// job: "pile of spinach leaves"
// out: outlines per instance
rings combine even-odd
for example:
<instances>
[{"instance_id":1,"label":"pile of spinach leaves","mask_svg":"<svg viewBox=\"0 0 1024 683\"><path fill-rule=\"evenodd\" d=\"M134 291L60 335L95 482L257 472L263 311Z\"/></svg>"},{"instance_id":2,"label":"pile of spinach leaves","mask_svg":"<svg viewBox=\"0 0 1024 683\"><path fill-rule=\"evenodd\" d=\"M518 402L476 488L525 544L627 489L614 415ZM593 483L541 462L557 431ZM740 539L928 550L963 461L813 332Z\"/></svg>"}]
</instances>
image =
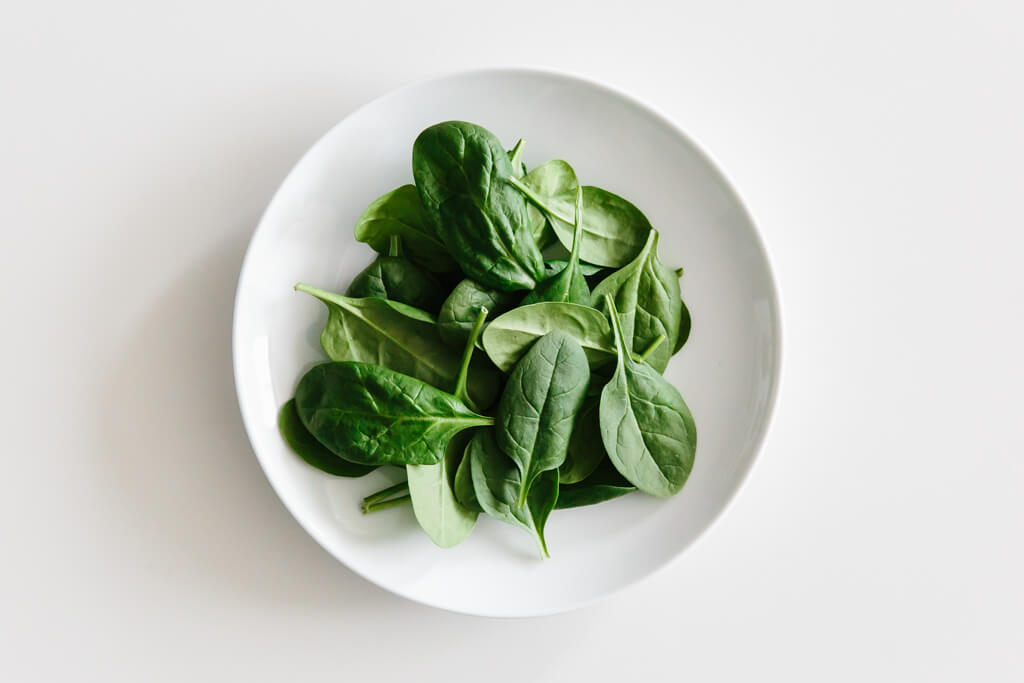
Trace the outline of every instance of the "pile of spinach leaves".
<instances>
[{"instance_id":1,"label":"pile of spinach leaves","mask_svg":"<svg viewBox=\"0 0 1024 683\"><path fill-rule=\"evenodd\" d=\"M334 476L360 477L380 467L404 468L406 480L363 498L364 513L410 503L422 530L440 547L456 546L470 534L480 513L526 530L546 557L545 525L553 510L596 504L638 491L654 496L672 496L683 487L693 467L696 448L695 422L679 391L662 376L670 358L682 348L690 334L690 315L680 298L680 271L664 265L658 255L659 234L640 210L627 200L601 188L580 185L572 166L558 159L527 170L521 140L508 152L492 132L471 123L452 121L430 126L416 138L412 153L413 185L404 185L374 200L355 225L355 236L380 254L341 295L301 283L295 288L320 300L329 313L319 340L329 360L309 369L280 413L279 428L288 446L308 464Z\"/></svg>"}]
</instances>

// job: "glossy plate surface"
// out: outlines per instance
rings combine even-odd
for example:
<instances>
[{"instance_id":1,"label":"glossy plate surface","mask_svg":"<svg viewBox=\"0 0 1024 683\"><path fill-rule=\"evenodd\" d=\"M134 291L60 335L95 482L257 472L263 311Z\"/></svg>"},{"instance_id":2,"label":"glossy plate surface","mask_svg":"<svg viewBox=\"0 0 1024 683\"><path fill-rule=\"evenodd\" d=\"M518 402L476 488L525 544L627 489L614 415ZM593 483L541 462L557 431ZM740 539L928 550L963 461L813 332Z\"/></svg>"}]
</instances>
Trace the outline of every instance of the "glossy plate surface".
<instances>
[{"instance_id":1,"label":"glossy plate surface","mask_svg":"<svg viewBox=\"0 0 1024 683\"><path fill-rule=\"evenodd\" d=\"M652 573L678 555L714 521L735 494L759 451L773 407L780 371L780 316L775 285L760 237L737 196L708 158L671 122L647 106L605 86L566 75L527 70L488 70L454 75L402 88L370 103L348 116L313 146L280 187L252 239L237 288L233 346L237 393L246 428L265 473L292 514L325 549L368 580L407 598L449 610L488 616L526 616L560 612L592 602ZM364 207L384 192L411 181L411 145L418 133L430 124L451 119L469 120L489 128L510 148L520 136L525 139L524 158L529 168L556 157L572 162L581 181L619 193L637 205L661 233L660 255L667 265L686 268L681 288L694 320L691 338L666 371L692 409L699 430L695 469L681 494L662 501L636 494L594 507L554 512L546 528L552 559L541 562L529 535L482 516L470 539L453 550L438 550L418 528L410 508L361 515L359 498L398 479L378 472L357 480L333 478L308 467L287 449L276 429L276 415L305 369L324 358L317 339L326 314L320 303L291 289L298 280L341 292L375 254L354 240L351 229Z\"/></svg>"}]
</instances>

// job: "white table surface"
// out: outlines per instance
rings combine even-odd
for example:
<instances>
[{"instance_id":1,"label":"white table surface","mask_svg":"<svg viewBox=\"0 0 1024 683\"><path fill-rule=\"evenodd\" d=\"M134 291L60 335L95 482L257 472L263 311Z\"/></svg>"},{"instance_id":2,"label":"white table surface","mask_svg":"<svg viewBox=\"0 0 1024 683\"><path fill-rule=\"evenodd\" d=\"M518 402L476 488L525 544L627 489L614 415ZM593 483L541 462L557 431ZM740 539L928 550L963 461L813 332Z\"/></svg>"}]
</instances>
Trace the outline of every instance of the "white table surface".
<instances>
[{"instance_id":1,"label":"white table surface","mask_svg":"<svg viewBox=\"0 0 1024 683\"><path fill-rule=\"evenodd\" d=\"M1024 49L1022 5L1016 2L515 2L64 2L5 4L0 13L0 366L4 467L0 483L0 681L450 681L475 671L490 681L643 680L740 681L1024 681L1024 275ZM719 163L746 200L772 251L783 296L786 339L783 387L772 433L750 481L718 525L666 571L586 611L542 619L503 621L449 615L395 598L348 572L305 535L270 490L243 434L233 392L229 347L231 305L242 252L259 215L287 171L313 141L354 107L403 83L450 70L511 64L566 69L625 88L673 115Z\"/></svg>"}]
</instances>

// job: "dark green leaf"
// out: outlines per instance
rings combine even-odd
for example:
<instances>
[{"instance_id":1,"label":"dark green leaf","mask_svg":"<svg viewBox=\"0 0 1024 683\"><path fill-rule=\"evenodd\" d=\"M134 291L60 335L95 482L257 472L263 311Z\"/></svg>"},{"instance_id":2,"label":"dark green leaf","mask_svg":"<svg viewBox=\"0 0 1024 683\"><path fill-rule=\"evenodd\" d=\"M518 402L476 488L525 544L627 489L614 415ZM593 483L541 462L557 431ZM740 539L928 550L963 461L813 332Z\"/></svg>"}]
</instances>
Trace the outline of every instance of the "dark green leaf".
<instances>
[{"instance_id":1,"label":"dark green leaf","mask_svg":"<svg viewBox=\"0 0 1024 683\"><path fill-rule=\"evenodd\" d=\"M615 373L603 390L599 407L602 440L611 461L623 476L640 490L655 496L669 496L679 491L685 483L693 466L696 447L696 430L693 417L677 389L648 364L635 362L628 354L628 343L617 315L614 302L610 295L606 295L606 304L615 334L618 361Z\"/></svg>"},{"instance_id":2,"label":"dark green leaf","mask_svg":"<svg viewBox=\"0 0 1024 683\"><path fill-rule=\"evenodd\" d=\"M575 484L587 478L607 456L601 438L599 415L599 403L600 389L597 395L591 395L588 387L588 394L579 413L571 435L565 460L560 467L560 484Z\"/></svg>"},{"instance_id":3,"label":"dark green leaf","mask_svg":"<svg viewBox=\"0 0 1024 683\"><path fill-rule=\"evenodd\" d=\"M571 254L566 267L554 275L539 283L531 293L524 298L522 305L549 301L575 303L586 305L590 304L590 292L589 287L580 267L579 257L582 240L582 193L578 190L575 211L575 228Z\"/></svg>"},{"instance_id":4,"label":"dark green leaf","mask_svg":"<svg viewBox=\"0 0 1024 683\"><path fill-rule=\"evenodd\" d=\"M689 309L684 302L681 302L681 314L678 335L673 351L673 354L677 352L684 346L690 335L692 323Z\"/></svg>"},{"instance_id":5,"label":"dark green leaf","mask_svg":"<svg viewBox=\"0 0 1024 683\"><path fill-rule=\"evenodd\" d=\"M494 319L487 327L483 335L483 346L493 363L504 372L509 372L535 341L549 332L559 330L571 335L582 347L592 368L610 362L614 357L614 342L607 319L593 308L571 303L543 302L513 309Z\"/></svg>"},{"instance_id":6,"label":"dark green leaf","mask_svg":"<svg viewBox=\"0 0 1024 683\"><path fill-rule=\"evenodd\" d=\"M565 509L593 505L615 499L637 490L633 485L620 486L582 483L567 486L560 486L556 509Z\"/></svg>"},{"instance_id":7,"label":"dark green leaf","mask_svg":"<svg viewBox=\"0 0 1024 683\"><path fill-rule=\"evenodd\" d=\"M430 314L406 305L378 298L355 299L335 294L300 283L295 288L319 298L328 308L328 319L321 336L321 344L329 359L337 361L357 361L384 366L424 381L442 390L451 390L459 373L461 355L441 339L436 321ZM500 383L500 375L483 359L477 359L471 366L468 383L470 397L477 408L482 410L494 402Z\"/></svg>"},{"instance_id":8,"label":"dark green leaf","mask_svg":"<svg viewBox=\"0 0 1024 683\"><path fill-rule=\"evenodd\" d=\"M361 477L377 468L352 462L332 452L312 435L302 422L295 407L295 400L291 399L282 406L278 422L280 433L290 448L306 462L316 468L333 475L344 477Z\"/></svg>"},{"instance_id":9,"label":"dark green leaf","mask_svg":"<svg viewBox=\"0 0 1024 683\"><path fill-rule=\"evenodd\" d=\"M476 497L472 477L472 472L470 452L472 441L470 441L466 448L460 463L459 463L455 477L454 490L456 498L462 506L469 510L479 512L483 511Z\"/></svg>"},{"instance_id":10,"label":"dark green leaf","mask_svg":"<svg viewBox=\"0 0 1024 683\"><path fill-rule=\"evenodd\" d=\"M362 464L427 465L441 462L448 443L455 434L467 428L494 424L492 419L475 413L457 398L422 381L380 366L354 362L323 363L312 368L299 382L295 398L298 414L310 432L330 450Z\"/></svg>"},{"instance_id":11,"label":"dark green leaf","mask_svg":"<svg viewBox=\"0 0 1024 683\"><path fill-rule=\"evenodd\" d=\"M408 260L432 272L454 271L457 266L445 247L424 210L416 186L404 185L376 199L363 213L357 222L354 232L357 240L368 244L380 254L389 254L390 236L401 236Z\"/></svg>"},{"instance_id":12,"label":"dark green leaf","mask_svg":"<svg viewBox=\"0 0 1024 683\"><path fill-rule=\"evenodd\" d=\"M449 345L463 347L478 313L481 308L488 308L488 319L492 319L512 308L521 297L521 293L489 289L467 278L461 281L442 304L438 319L438 330L442 339Z\"/></svg>"},{"instance_id":13,"label":"dark green leaf","mask_svg":"<svg viewBox=\"0 0 1024 683\"><path fill-rule=\"evenodd\" d=\"M537 340L517 364L510 376L498 406L496 436L500 448L515 462L521 473L521 486L518 497L518 506L525 505L527 492L542 472L558 468L564 461L575 421L582 405L590 378L589 366L583 350L573 337L561 331L552 331Z\"/></svg>"},{"instance_id":14,"label":"dark green leaf","mask_svg":"<svg viewBox=\"0 0 1024 683\"><path fill-rule=\"evenodd\" d=\"M543 556L549 556L544 535L545 524L557 501L558 493L558 470L551 470L541 475L530 489L524 507L517 506L518 493L521 487L519 471L514 462L501 452L495 440L493 429L480 429L474 434L465 456L470 459L475 495L482 509L494 519L525 529L534 537Z\"/></svg>"},{"instance_id":15,"label":"dark green leaf","mask_svg":"<svg viewBox=\"0 0 1024 683\"><path fill-rule=\"evenodd\" d=\"M444 299L440 284L429 273L415 265L403 256L381 256L355 277L347 290L346 295L353 298L379 297L405 304L426 311L437 312Z\"/></svg>"},{"instance_id":16,"label":"dark green leaf","mask_svg":"<svg viewBox=\"0 0 1024 683\"><path fill-rule=\"evenodd\" d=\"M481 127L465 122L451 121L429 127L418 136L413 147L413 173L423 206L449 252L469 277L486 286L506 291L532 289L543 274L543 262L531 234L525 200L508 182L513 170L507 153L493 134Z\"/></svg>"},{"instance_id":17,"label":"dark green leaf","mask_svg":"<svg viewBox=\"0 0 1024 683\"><path fill-rule=\"evenodd\" d=\"M657 347L646 359L649 365L660 372L664 371L673 352L679 332L682 307L678 279L673 271L662 264L657 255L658 233L652 229L643 248L633 261L603 280L594 290L592 306L604 310L603 297L610 294L614 299L626 338L630 345L629 352L641 353L662 335L667 342Z\"/></svg>"}]
</instances>

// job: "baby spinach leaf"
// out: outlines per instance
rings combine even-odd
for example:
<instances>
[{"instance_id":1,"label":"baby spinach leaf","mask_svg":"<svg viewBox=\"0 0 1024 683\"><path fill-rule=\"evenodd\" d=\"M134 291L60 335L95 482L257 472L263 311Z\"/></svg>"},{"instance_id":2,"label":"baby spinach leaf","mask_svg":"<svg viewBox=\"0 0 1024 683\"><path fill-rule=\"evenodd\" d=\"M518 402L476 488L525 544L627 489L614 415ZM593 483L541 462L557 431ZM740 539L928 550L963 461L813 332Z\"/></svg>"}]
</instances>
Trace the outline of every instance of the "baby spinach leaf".
<instances>
[{"instance_id":1,"label":"baby spinach leaf","mask_svg":"<svg viewBox=\"0 0 1024 683\"><path fill-rule=\"evenodd\" d=\"M455 435L447 445L444 459L439 463L431 465L407 465L408 485L415 517L422 528L436 545L442 548L451 548L460 543L470 534L476 523L478 512L464 506L456 499L451 480L458 468L471 434L471 430L466 430Z\"/></svg>"},{"instance_id":2,"label":"baby spinach leaf","mask_svg":"<svg viewBox=\"0 0 1024 683\"><path fill-rule=\"evenodd\" d=\"M283 405L279 414L278 426L283 438L290 448L306 462L316 468L333 475L345 477L359 477L373 471L376 467L352 462L332 452L312 435L299 418L294 399L290 399Z\"/></svg>"},{"instance_id":3,"label":"baby spinach leaf","mask_svg":"<svg viewBox=\"0 0 1024 683\"><path fill-rule=\"evenodd\" d=\"M519 139L512 149L508 151L510 162L513 170L512 175L515 177L521 177L526 174L526 167L522 160L522 151L524 143L523 139Z\"/></svg>"},{"instance_id":4,"label":"baby spinach leaf","mask_svg":"<svg viewBox=\"0 0 1024 683\"><path fill-rule=\"evenodd\" d=\"M611 295L615 302L626 339L631 345L627 350L640 352L652 344L659 336L664 335L667 343L656 348L647 359L649 365L660 372L664 371L672 354L679 334L682 304L677 275L659 260L657 255L658 233L652 229L643 248L633 261L604 279L594 290L592 306L602 310L605 295Z\"/></svg>"},{"instance_id":5,"label":"baby spinach leaf","mask_svg":"<svg viewBox=\"0 0 1024 683\"><path fill-rule=\"evenodd\" d=\"M645 215L634 205L618 195L593 186L583 186L584 242L579 255L583 261L601 266L620 267L632 260L642 248L652 226ZM573 210L578 183L572 167L564 161L556 160L535 169L521 179L514 178L509 181L529 199L532 205L548 216L550 225L559 240L566 249L571 249L574 231Z\"/></svg>"},{"instance_id":6,"label":"baby spinach leaf","mask_svg":"<svg viewBox=\"0 0 1024 683\"><path fill-rule=\"evenodd\" d=\"M295 289L319 298L328 308L328 319L321 336L321 344L329 359L337 361L357 361L384 366L444 389L451 388L458 377L461 356L442 340L433 316L416 308L378 298L361 299L346 297L300 283ZM482 359L471 365L468 382L470 398L478 409L487 408L496 397L500 382L499 374Z\"/></svg>"},{"instance_id":7,"label":"baby spinach leaf","mask_svg":"<svg viewBox=\"0 0 1024 683\"><path fill-rule=\"evenodd\" d=\"M610 362L614 357L614 341L607 319L593 308L572 303L544 302L515 308L494 319L486 328L483 335L483 345L492 362L504 372L509 372L537 339L554 330L560 330L573 337L582 347L592 368Z\"/></svg>"},{"instance_id":8,"label":"baby spinach leaf","mask_svg":"<svg viewBox=\"0 0 1024 683\"><path fill-rule=\"evenodd\" d=\"M345 454L348 459L362 464L427 465L441 462L448 443L455 434L467 428L493 424L493 419L477 414L457 398L422 381L381 366L355 362L334 362L313 366L299 382L295 397L298 414L309 431L332 452Z\"/></svg>"},{"instance_id":9,"label":"baby spinach leaf","mask_svg":"<svg viewBox=\"0 0 1024 683\"><path fill-rule=\"evenodd\" d=\"M669 496L679 491L685 483L693 466L696 447L696 428L690 411L676 388L646 363L633 361L628 352L628 344L611 295L605 295L605 302L614 330L618 360L615 373L602 392L599 410L602 440L611 461L619 472L638 489L654 496Z\"/></svg>"},{"instance_id":10,"label":"baby spinach leaf","mask_svg":"<svg viewBox=\"0 0 1024 683\"><path fill-rule=\"evenodd\" d=\"M558 499L558 470L550 470L540 475L529 491L525 505L521 507L516 504L521 486L519 469L499 448L495 440L493 429L481 429L476 431L467 449L466 456L470 461L475 494L481 508L492 518L527 530L536 540L542 556L549 557L544 534L545 524Z\"/></svg>"},{"instance_id":11,"label":"baby spinach leaf","mask_svg":"<svg viewBox=\"0 0 1024 683\"><path fill-rule=\"evenodd\" d=\"M380 256L365 269L356 275L346 292L347 296L355 298L378 297L387 299L428 311L437 311L445 299L440 284L429 273L415 265L400 253L400 237L392 234L391 241L392 246L387 256Z\"/></svg>"},{"instance_id":12,"label":"baby spinach leaf","mask_svg":"<svg viewBox=\"0 0 1024 683\"><path fill-rule=\"evenodd\" d=\"M517 364L511 374L498 405L496 432L497 444L515 463L521 474L517 506L525 505L528 491L540 473L558 468L564 461L575 421L583 402L590 379L590 372L586 356L578 342L572 336L560 331L552 331L537 340Z\"/></svg>"},{"instance_id":13,"label":"baby spinach leaf","mask_svg":"<svg viewBox=\"0 0 1024 683\"><path fill-rule=\"evenodd\" d=\"M565 460L559 468L560 484L575 484L587 478L607 456L601 438L599 415L599 394L591 395L588 387L588 394L577 417L569 442ZM598 383L592 378L593 384Z\"/></svg>"},{"instance_id":14,"label":"baby spinach leaf","mask_svg":"<svg viewBox=\"0 0 1024 683\"><path fill-rule=\"evenodd\" d=\"M552 160L532 170L520 179L521 183L512 183L531 199L528 208L529 221L539 249L543 249L557 242L558 238L551 226L553 220L546 212L550 211L562 217L572 217L578 186L577 178L573 169L567 162L560 160ZM570 219L568 228L571 232L573 224Z\"/></svg>"},{"instance_id":15,"label":"baby spinach leaf","mask_svg":"<svg viewBox=\"0 0 1024 683\"><path fill-rule=\"evenodd\" d=\"M467 445L456 472L454 486L454 490L456 498L461 505L470 511L483 512L476 497L472 476L471 458L469 450L471 443Z\"/></svg>"},{"instance_id":16,"label":"baby spinach leaf","mask_svg":"<svg viewBox=\"0 0 1024 683\"><path fill-rule=\"evenodd\" d=\"M402 238L409 260L428 271L439 272L455 270L457 267L423 208L417 189L412 185L404 185L376 199L363 213L357 221L354 231L356 240L368 244L380 254L388 254L390 247L390 237L396 235Z\"/></svg>"},{"instance_id":17,"label":"baby spinach leaf","mask_svg":"<svg viewBox=\"0 0 1024 683\"><path fill-rule=\"evenodd\" d=\"M691 330L692 323L689 309L684 302L681 301L681 314L678 335L675 345L673 349L673 354L677 353L685 344L689 337Z\"/></svg>"},{"instance_id":18,"label":"baby spinach leaf","mask_svg":"<svg viewBox=\"0 0 1024 683\"><path fill-rule=\"evenodd\" d=\"M586 482L567 486L560 486L558 500L554 509L564 509L592 505L611 500L620 497L637 490L633 485L620 486L601 484L590 484Z\"/></svg>"},{"instance_id":19,"label":"baby spinach leaf","mask_svg":"<svg viewBox=\"0 0 1024 683\"><path fill-rule=\"evenodd\" d=\"M579 256L582 240L582 192L578 188L575 209L575 227L571 253L567 266L556 274L539 283L535 289L525 297L521 305L526 305L546 301L566 302L577 303L586 305L590 303L590 290L585 278L580 269Z\"/></svg>"},{"instance_id":20,"label":"baby spinach leaf","mask_svg":"<svg viewBox=\"0 0 1024 683\"><path fill-rule=\"evenodd\" d=\"M521 297L521 293L496 290L485 287L468 278L461 281L442 304L438 319L438 331L442 339L449 345L462 347L468 337L480 308L487 308L489 318L493 318L512 308Z\"/></svg>"},{"instance_id":21,"label":"baby spinach leaf","mask_svg":"<svg viewBox=\"0 0 1024 683\"><path fill-rule=\"evenodd\" d=\"M486 286L505 291L532 289L543 274L542 259L531 234L525 202L522 196L507 182L513 171L508 155L495 136L484 128L465 122L451 121L429 127L418 136L413 147L413 174L426 212L449 252L469 277Z\"/></svg>"}]
</instances>

